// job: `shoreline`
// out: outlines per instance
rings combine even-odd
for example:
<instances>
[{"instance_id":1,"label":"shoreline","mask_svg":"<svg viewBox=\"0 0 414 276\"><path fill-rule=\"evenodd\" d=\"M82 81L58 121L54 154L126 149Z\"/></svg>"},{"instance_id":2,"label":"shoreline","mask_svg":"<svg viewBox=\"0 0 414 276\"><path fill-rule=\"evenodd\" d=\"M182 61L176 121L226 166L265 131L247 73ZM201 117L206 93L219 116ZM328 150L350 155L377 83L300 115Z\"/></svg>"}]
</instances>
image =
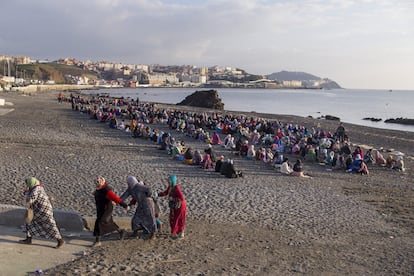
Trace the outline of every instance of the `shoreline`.
<instances>
[{"instance_id":1,"label":"shoreline","mask_svg":"<svg viewBox=\"0 0 414 276\"><path fill-rule=\"evenodd\" d=\"M384 118L381 121L375 122L364 120L367 114L363 112L357 116L347 116L343 109L339 114L334 110L319 112L317 111L322 111L312 99L310 99L316 107L309 109L306 113L299 110L283 109L278 112L280 114L274 114L272 115L286 114L288 115L297 114L302 117L312 116L315 120L319 117L332 115L340 118L340 120L346 123L351 123L363 126L385 129L407 131L414 133L414 129L413 126L400 124L392 124L383 122L388 118L402 117L400 113L395 114L393 113L389 114ZM118 97L120 92L126 97L134 98L136 95L143 98L140 100L155 102L157 101L157 97L151 96L150 92L147 93L145 89L140 89L132 90L126 89L122 90L110 90L108 94ZM178 89L172 88L171 92L176 91L182 97L172 97L168 96L167 89L159 89L165 91L159 93L168 97L173 104L182 100L187 95L194 92L196 90L185 88L187 89ZM239 91L243 96L243 89L224 89L222 94L225 105L225 109L229 110L228 104L230 104L229 93L234 90ZM255 111L254 108L234 108L238 106L234 106L229 108L235 112L244 113L246 109L249 112ZM348 93L351 93L352 97L356 97L352 90L349 91L345 90L342 92L332 92L340 98ZM261 113L273 113L274 110L267 107L266 111ZM320 91L321 95L329 94L329 91ZM374 113L370 116L376 116L380 118L383 116ZM412 113L406 113L407 117L412 117ZM158 93L156 89L152 89L151 91L156 94ZM288 106L291 104L284 101L284 106ZM310 92L311 94L315 94L315 98L319 92ZM281 90L285 92L290 91L296 93L294 90ZM279 92L274 92L275 97L278 97ZM258 105L264 104L261 100ZM361 110L366 110L363 106ZM266 93L266 90L261 90L265 93ZM85 95L88 94L86 91Z\"/></svg>"},{"instance_id":2,"label":"shoreline","mask_svg":"<svg viewBox=\"0 0 414 276\"><path fill-rule=\"evenodd\" d=\"M412 185L414 162L413 135L402 131L387 131L346 124L346 128L353 143L394 149L405 153L407 171L403 174L374 166L369 177L328 170L319 164L305 163L305 171L312 175L311 179L281 176L278 172L258 162L233 156L237 167L243 171L243 178L228 179L216 173L174 160L150 141L132 137L126 132L111 129L105 124L89 119L87 115L71 110L70 104L57 104L56 93L49 92L31 96L0 94L8 102L13 102L16 110L0 117L1 171L2 177L0 202L21 205L20 190L22 178L35 174L43 183L49 195L53 195L53 208L78 211L82 216L94 216L93 178L101 173L119 194L126 188L125 177L131 174L145 181L156 191L165 189L167 174L177 174L188 204L188 223L186 238L179 244L168 239L168 215L166 202L161 202L164 230L154 242L146 243L142 240L106 241L102 248L74 261L49 270L50 275L63 275L67 271L82 273L109 273L114 267L122 275L137 273L178 273L186 275L201 272L208 275L217 273L247 275L256 274L359 274L374 275L384 273L414 273L413 260L414 193ZM319 122L314 119L283 115L268 115L278 120L308 125L320 124L324 129L335 130L338 122ZM174 137L185 139L187 145L202 150L207 145L174 132ZM218 154L229 156L229 152L215 146ZM115 215L121 217L127 216L116 206ZM182 265L177 267L174 262L162 262L179 259ZM122 266L130 270L122 274ZM375 253L368 249L376 247Z\"/></svg>"}]
</instances>

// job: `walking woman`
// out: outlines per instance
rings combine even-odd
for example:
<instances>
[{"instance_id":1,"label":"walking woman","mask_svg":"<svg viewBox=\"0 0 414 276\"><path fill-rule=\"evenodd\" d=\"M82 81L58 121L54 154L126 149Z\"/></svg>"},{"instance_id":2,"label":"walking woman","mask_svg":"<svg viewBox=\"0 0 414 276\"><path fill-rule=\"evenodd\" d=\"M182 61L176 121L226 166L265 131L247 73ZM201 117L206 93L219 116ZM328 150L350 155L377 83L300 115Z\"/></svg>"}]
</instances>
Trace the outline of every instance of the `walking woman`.
<instances>
[{"instance_id":1,"label":"walking woman","mask_svg":"<svg viewBox=\"0 0 414 276\"><path fill-rule=\"evenodd\" d=\"M42 185L39 180L33 177L25 179L26 189L24 192L25 197L27 206L33 210L33 219L25 224L26 230L26 239L18 241L21 243L26 244L32 244L32 237L37 236L49 239L57 239L57 244L55 248L59 248L65 243L56 224L53 214L53 209L50 201Z\"/></svg>"},{"instance_id":2,"label":"walking woman","mask_svg":"<svg viewBox=\"0 0 414 276\"><path fill-rule=\"evenodd\" d=\"M121 195L121 199L125 201L128 197L132 197L129 206L136 204L136 210L131 222L131 227L133 231L132 237L138 237L138 231L143 228L146 235L146 239L153 239L156 231L156 223L154 207L154 202L152 198L152 193L150 188L141 181L140 182L133 176L127 176L127 182L128 186L125 192Z\"/></svg>"},{"instance_id":3,"label":"walking woman","mask_svg":"<svg viewBox=\"0 0 414 276\"><path fill-rule=\"evenodd\" d=\"M174 175L170 175L168 178L168 182L169 184L166 190L157 194L160 197L168 196L170 211L169 219L171 230L171 238L184 238L185 223L186 217L186 202L183 194L181 190L180 186L177 182L177 177Z\"/></svg>"},{"instance_id":4,"label":"walking woman","mask_svg":"<svg viewBox=\"0 0 414 276\"><path fill-rule=\"evenodd\" d=\"M113 205L118 204L127 209L128 205L120 198L114 193L112 188L107 184L105 179L101 176L99 176L96 181L96 189L94 195L96 205L96 209L97 217L95 222L93 234L95 237L95 242L92 247L101 246L101 238L103 235L118 231L120 235L120 239L123 239L125 234L125 230L119 228L119 227L113 220L112 213L113 215Z\"/></svg>"}]
</instances>

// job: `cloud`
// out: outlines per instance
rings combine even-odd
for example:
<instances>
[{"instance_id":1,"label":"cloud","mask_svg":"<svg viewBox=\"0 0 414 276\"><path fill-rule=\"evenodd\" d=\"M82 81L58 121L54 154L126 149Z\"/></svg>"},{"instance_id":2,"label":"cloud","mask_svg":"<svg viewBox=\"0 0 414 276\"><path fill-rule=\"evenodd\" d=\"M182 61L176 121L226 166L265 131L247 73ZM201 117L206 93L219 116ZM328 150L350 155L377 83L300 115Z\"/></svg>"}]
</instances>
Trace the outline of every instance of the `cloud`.
<instances>
[{"instance_id":1,"label":"cloud","mask_svg":"<svg viewBox=\"0 0 414 276\"><path fill-rule=\"evenodd\" d=\"M333 0L329 1L315 0L213 0L209 1L191 0L94 0L84 1L42 0L32 1L14 0L2 5L1 26L8 26L0 31L0 54L17 55L54 59L65 57L130 63L189 64L200 66L222 65L242 68L252 73L265 74L290 68L341 81L347 79L345 86L358 86L387 85L378 83L379 75L391 68L406 68L407 61L414 63L413 54L408 49L414 48L414 2L403 0L397 1L385 0L371 1ZM366 76L366 82L353 85L351 76L357 74L354 62L366 62L364 69L372 72L371 77ZM413 81L407 81L403 86L414 87ZM394 81L400 83L396 76Z\"/></svg>"}]
</instances>

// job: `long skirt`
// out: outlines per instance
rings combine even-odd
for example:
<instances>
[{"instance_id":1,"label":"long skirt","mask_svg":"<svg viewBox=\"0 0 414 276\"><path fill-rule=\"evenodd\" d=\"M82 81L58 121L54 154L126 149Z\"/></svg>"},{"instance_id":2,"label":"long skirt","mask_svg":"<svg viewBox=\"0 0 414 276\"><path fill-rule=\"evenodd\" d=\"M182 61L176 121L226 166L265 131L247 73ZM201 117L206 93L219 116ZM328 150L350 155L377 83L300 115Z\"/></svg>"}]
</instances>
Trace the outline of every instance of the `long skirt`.
<instances>
[{"instance_id":1,"label":"long skirt","mask_svg":"<svg viewBox=\"0 0 414 276\"><path fill-rule=\"evenodd\" d=\"M171 234L177 234L183 232L184 232L185 228L186 214L186 203L184 202L180 208L176 209L170 208L170 212L169 219L171 230Z\"/></svg>"},{"instance_id":2,"label":"long skirt","mask_svg":"<svg viewBox=\"0 0 414 276\"><path fill-rule=\"evenodd\" d=\"M107 208L106 208L104 213L100 216L98 215L96 220L95 223L93 235L96 236L103 236L103 235L111 233L119 229L119 227L113 220L112 213L113 215L113 206L112 204L108 204Z\"/></svg>"},{"instance_id":3,"label":"long skirt","mask_svg":"<svg viewBox=\"0 0 414 276\"><path fill-rule=\"evenodd\" d=\"M148 233L154 233L156 230L156 223L155 216L154 203L152 199L153 198L145 198L146 202L143 202L137 206L136 210L131 222L132 230L139 230L141 227L145 229Z\"/></svg>"},{"instance_id":4,"label":"long skirt","mask_svg":"<svg viewBox=\"0 0 414 276\"><path fill-rule=\"evenodd\" d=\"M62 237L54 219L53 215L53 211L51 208L46 210L40 211L35 211L33 219L30 224L26 224L26 229L28 236L36 236L45 238L50 239L61 239Z\"/></svg>"}]
</instances>

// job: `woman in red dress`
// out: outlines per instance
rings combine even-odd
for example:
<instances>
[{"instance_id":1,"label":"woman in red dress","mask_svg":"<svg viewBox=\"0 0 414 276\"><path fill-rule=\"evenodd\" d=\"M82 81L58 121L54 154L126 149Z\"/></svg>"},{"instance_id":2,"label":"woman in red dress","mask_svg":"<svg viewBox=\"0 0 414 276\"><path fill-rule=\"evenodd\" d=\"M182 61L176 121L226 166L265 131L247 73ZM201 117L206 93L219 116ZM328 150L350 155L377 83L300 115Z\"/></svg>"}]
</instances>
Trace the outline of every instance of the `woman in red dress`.
<instances>
[{"instance_id":1,"label":"woman in red dress","mask_svg":"<svg viewBox=\"0 0 414 276\"><path fill-rule=\"evenodd\" d=\"M171 238L183 238L184 236L185 225L186 215L186 202L180 186L177 182L177 177L174 175L169 175L168 180L169 184L166 190L157 194L160 197L168 196L170 211L169 219L170 223L171 231Z\"/></svg>"}]
</instances>

